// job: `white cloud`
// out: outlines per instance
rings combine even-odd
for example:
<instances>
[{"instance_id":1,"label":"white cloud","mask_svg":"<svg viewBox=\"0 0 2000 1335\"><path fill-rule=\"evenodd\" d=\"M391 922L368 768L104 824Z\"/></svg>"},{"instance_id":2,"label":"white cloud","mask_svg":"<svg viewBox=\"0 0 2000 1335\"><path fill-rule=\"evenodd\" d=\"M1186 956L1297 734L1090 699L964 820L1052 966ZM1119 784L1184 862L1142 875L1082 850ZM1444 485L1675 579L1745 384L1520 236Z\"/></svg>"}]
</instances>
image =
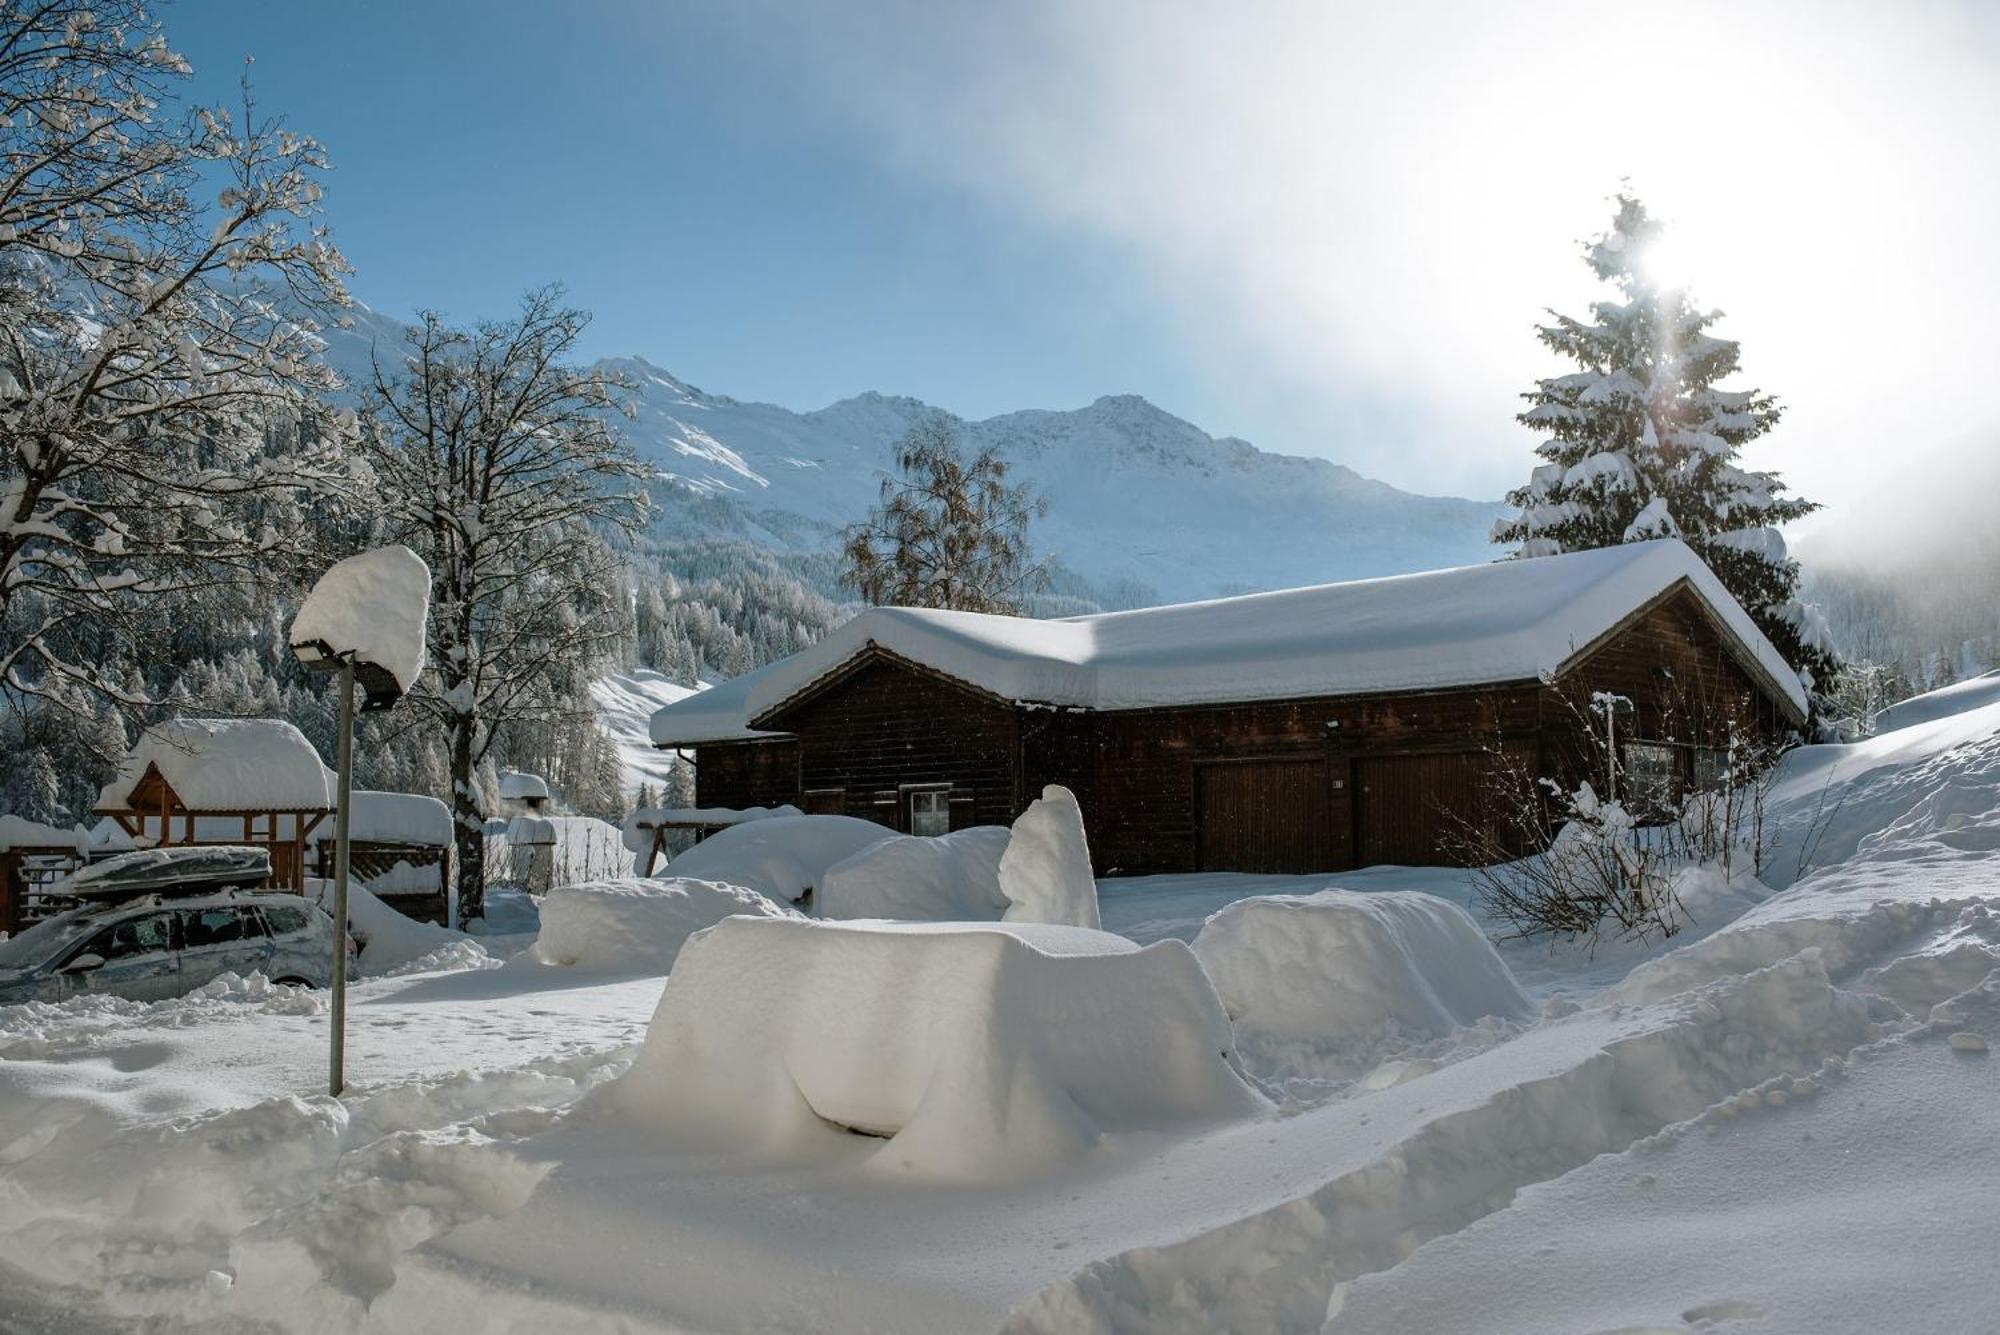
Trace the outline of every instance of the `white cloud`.
<instances>
[{"instance_id":1,"label":"white cloud","mask_svg":"<svg viewBox=\"0 0 2000 1335\"><path fill-rule=\"evenodd\" d=\"M1002 218L1115 243L1140 264L1186 343L1249 396L1306 397L1340 422L1363 397L1405 424L1401 438L1328 440L1328 453L1405 485L1488 494L1524 474L1531 437L1511 422L1517 394L1549 365L1530 330L1545 305L1577 309L1595 293L1574 243L1607 221L1606 197L1624 176L1676 227L1703 296L1729 312L1720 332L1744 340L1749 380L1783 397L1791 416L1752 462L1782 469L1801 491L1839 503L1860 499L1872 471L1910 447L1964 438L1999 419L1985 304L2000 287L1994 240L2000 197L1989 147L2000 139L1995 31L1979 12L1938 6L1546 5L1230 5L1135 3L890 7L859 18L843 6L755 12L740 31L767 58L789 59L809 114L843 120L864 145L901 169L984 196Z\"/></svg>"}]
</instances>

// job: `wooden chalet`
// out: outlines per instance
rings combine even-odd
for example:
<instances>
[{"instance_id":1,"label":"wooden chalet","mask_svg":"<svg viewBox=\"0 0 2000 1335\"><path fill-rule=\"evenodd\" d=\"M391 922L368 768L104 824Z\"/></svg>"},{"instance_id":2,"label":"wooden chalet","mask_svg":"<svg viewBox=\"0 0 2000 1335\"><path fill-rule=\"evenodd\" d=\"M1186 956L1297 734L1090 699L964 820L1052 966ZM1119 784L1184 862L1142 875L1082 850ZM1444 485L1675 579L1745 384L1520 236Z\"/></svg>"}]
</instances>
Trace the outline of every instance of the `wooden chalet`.
<instances>
[{"instance_id":1,"label":"wooden chalet","mask_svg":"<svg viewBox=\"0 0 2000 1335\"><path fill-rule=\"evenodd\" d=\"M147 730L124 762L119 777L102 791L97 812L113 821L140 847L198 844L242 844L267 848L273 869L271 884L303 891L309 839L322 821L330 821L334 805L334 778L304 735L288 722L254 719L174 719Z\"/></svg>"},{"instance_id":2,"label":"wooden chalet","mask_svg":"<svg viewBox=\"0 0 2000 1335\"><path fill-rule=\"evenodd\" d=\"M799 806L809 812L844 813L917 835L1012 820L1047 783L1064 783L1080 798L1099 874L1197 871L1299 872L1454 861L1454 833L1495 799L1497 775L1586 778L1585 730L1606 726L1590 702L1600 692L1629 699L1631 710L1611 719L1628 802L1664 804L1719 772L1730 741L1782 739L1805 721L1806 699L1798 678L1713 575L1681 542L1663 539L1603 550L1057 621L895 608L867 610L807 651L660 710L650 723L654 744L693 751L700 807Z\"/></svg>"}]
</instances>

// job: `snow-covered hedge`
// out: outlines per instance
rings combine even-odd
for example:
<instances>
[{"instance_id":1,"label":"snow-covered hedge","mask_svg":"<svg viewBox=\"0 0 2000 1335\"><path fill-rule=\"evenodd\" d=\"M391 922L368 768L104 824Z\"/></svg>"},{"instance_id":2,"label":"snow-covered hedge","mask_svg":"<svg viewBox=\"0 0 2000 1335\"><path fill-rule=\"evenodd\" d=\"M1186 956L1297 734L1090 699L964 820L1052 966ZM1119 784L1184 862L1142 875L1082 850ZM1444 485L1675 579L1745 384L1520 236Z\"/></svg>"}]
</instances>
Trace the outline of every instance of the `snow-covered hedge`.
<instances>
[{"instance_id":1,"label":"snow-covered hedge","mask_svg":"<svg viewBox=\"0 0 2000 1335\"><path fill-rule=\"evenodd\" d=\"M689 941L670 977L636 1064L602 1095L618 1117L649 1127L686 1150L763 1162L851 1152L853 1130L888 1139L871 1161L882 1171L947 1179L1003 1181L1070 1161L1107 1132L1171 1128L1254 1114L1267 1106L1234 1069L1228 1021L1192 954L1178 941L1142 948L1108 933L1036 924L836 923L732 916Z\"/></svg>"},{"instance_id":2,"label":"snow-covered hedge","mask_svg":"<svg viewBox=\"0 0 2000 1335\"><path fill-rule=\"evenodd\" d=\"M1006 826L974 827L935 837L890 836L829 867L822 875L817 898L820 916L830 919L873 918L918 921L997 921L1010 904L1000 887L1000 865L1011 838Z\"/></svg>"},{"instance_id":3,"label":"snow-covered hedge","mask_svg":"<svg viewBox=\"0 0 2000 1335\"><path fill-rule=\"evenodd\" d=\"M1436 1038L1489 1016L1520 1020L1531 1013L1530 1003L1474 921L1464 910L1444 899L1414 891L1363 893L1332 889L1313 894L1255 897L1229 905L1207 920L1192 949L1213 982L1245 1051L1273 1057L1303 1054L1339 1062L1367 1064L1384 1044Z\"/></svg>"},{"instance_id":4,"label":"snow-covered hedge","mask_svg":"<svg viewBox=\"0 0 2000 1335\"><path fill-rule=\"evenodd\" d=\"M732 885L685 878L622 878L559 886L541 904L540 931L530 957L539 963L605 972L668 973L688 936L734 914L781 918L795 915L753 891Z\"/></svg>"},{"instance_id":5,"label":"snow-covered hedge","mask_svg":"<svg viewBox=\"0 0 2000 1335\"><path fill-rule=\"evenodd\" d=\"M672 859L661 875L703 879L747 887L780 904L791 904L818 887L827 869L894 833L876 822L836 815L773 816L722 830Z\"/></svg>"}]
</instances>

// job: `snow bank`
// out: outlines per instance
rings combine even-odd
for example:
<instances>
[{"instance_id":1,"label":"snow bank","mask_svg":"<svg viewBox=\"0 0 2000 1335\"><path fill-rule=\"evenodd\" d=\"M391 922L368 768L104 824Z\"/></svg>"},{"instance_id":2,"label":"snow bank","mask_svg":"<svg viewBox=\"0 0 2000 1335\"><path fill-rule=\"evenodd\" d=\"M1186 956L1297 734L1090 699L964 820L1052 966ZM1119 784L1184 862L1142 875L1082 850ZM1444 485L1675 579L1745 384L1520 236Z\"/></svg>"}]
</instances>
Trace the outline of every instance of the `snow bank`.
<instances>
[{"instance_id":1,"label":"snow bank","mask_svg":"<svg viewBox=\"0 0 2000 1335\"><path fill-rule=\"evenodd\" d=\"M396 971L438 951L449 952L447 959L467 961L466 948L486 953L464 933L408 917L374 895L357 881L350 880L348 891L348 930L359 948L358 963L363 972L373 975ZM305 895L331 914L333 906L333 881L308 877Z\"/></svg>"},{"instance_id":2,"label":"snow bank","mask_svg":"<svg viewBox=\"0 0 2000 1335\"><path fill-rule=\"evenodd\" d=\"M1080 809L1072 792L1059 785L1049 785L1015 822L1009 843L999 865L999 888L1009 904L1003 916L1005 921L1054 923L1096 929L1100 924L1095 884Z\"/></svg>"},{"instance_id":3,"label":"snow bank","mask_svg":"<svg viewBox=\"0 0 2000 1335\"><path fill-rule=\"evenodd\" d=\"M831 919L886 919L920 921L993 921L1000 918L1010 904L1000 887L1000 864L1012 836L1006 827L973 827L933 837L892 835L831 866L823 874L816 899L820 917Z\"/></svg>"},{"instance_id":4,"label":"snow bank","mask_svg":"<svg viewBox=\"0 0 2000 1335\"><path fill-rule=\"evenodd\" d=\"M1917 724L1928 723L2000 701L2000 671L1992 671L1889 705L1874 716L1876 734L1893 732Z\"/></svg>"},{"instance_id":5,"label":"snow bank","mask_svg":"<svg viewBox=\"0 0 2000 1335\"><path fill-rule=\"evenodd\" d=\"M358 664L371 664L385 671L405 694L412 688L424 665L431 575L425 562L407 546L393 545L354 555L336 563L323 574L303 604L291 630L290 642L296 652L302 647L323 657L352 656Z\"/></svg>"},{"instance_id":6,"label":"snow bank","mask_svg":"<svg viewBox=\"0 0 2000 1335\"><path fill-rule=\"evenodd\" d=\"M1234 1070L1227 1020L1192 955L1177 941L1141 948L1108 933L1044 925L830 923L737 917L691 939L670 979L633 1070L604 1092L620 1116L651 1127L686 1150L766 1161L849 1152L854 1143L842 1127L887 1139L870 1160L881 1171L948 1179L1003 1181L1068 1162L1107 1133L1168 1129L1258 1113L1265 1105Z\"/></svg>"},{"instance_id":7,"label":"snow bank","mask_svg":"<svg viewBox=\"0 0 2000 1335\"><path fill-rule=\"evenodd\" d=\"M606 972L667 973L687 937L735 914L765 917L797 916L757 893L734 885L676 877L597 880L554 888L541 904L540 931L530 957L543 964Z\"/></svg>"},{"instance_id":8,"label":"snow bank","mask_svg":"<svg viewBox=\"0 0 2000 1335\"><path fill-rule=\"evenodd\" d=\"M333 808L334 778L304 735L289 722L265 719L177 719L148 727L121 766L119 776L101 792L100 808L126 808L131 787L154 765L190 811L329 811Z\"/></svg>"},{"instance_id":9,"label":"snow bank","mask_svg":"<svg viewBox=\"0 0 2000 1335\"><path fill-rule=\"evenodd\" d=\"M1332 889L1308 895L1267 896L1238 901L1210 917L1193 943L1194 952L1213 981L1244 1050L1270 1056L1295 1050L1352 1063L1371 1062L1384 1044L1439 1038L1489 1017L1520 1021L1531 1014L1531 1005L1470 915L1453 903L1415 890L1366 894Z\"/></svg>"},{"instance_id":10,"label":"snow bank","mask_svg":"<svg viewBox=\"0 0 2000 1335\"><path fill-rule=\"evenodd\" d=\"M662 874L723 882L752 889L779 904L791 904L819 886L828 868L893 835L893 831L872 821L833 815L775 816L723 830L675 857Z\"/></svg>"}]
</instances>

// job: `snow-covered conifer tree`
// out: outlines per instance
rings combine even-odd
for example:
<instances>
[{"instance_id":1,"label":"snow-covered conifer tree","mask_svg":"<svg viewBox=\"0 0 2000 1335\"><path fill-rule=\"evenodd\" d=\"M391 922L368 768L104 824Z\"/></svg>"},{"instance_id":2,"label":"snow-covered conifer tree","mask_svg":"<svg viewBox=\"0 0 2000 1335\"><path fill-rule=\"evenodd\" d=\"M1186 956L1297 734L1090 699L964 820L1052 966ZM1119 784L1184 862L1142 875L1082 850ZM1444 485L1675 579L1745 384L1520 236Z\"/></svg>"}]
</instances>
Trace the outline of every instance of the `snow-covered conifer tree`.
<instances>
[{"instance_id":1,"label":"snow-covered conifer tree","mask_svg":"<svg viewBox=\"0 0 2000 1335\"><path fill-rule=\"evenodd\" d=\"M1754 389L1726 389L1719 384L1739 371L1740 345L1707 332L1721 313L1696 306L1686 290L1660 280L1647 264L1664 230L1637 199L1621 194L1611 230L1585 246L1585 261L1618 295L1592 304L1588 321L1561 315L1538 331L1542 342L1581 369L1538 381L1519 420L1546 435L1530 482L1507 496L1519 513L1496 524L1492 537L1525 558L1667 536L1679 537L1698 553L1807 681L1830 682L1835 664L1824 620L1798 598L1799 571L1776 527L1814 511L1816 504L1790 495L1774 473L1747 470L1738 463L1739 450L1777 425L1782 410L1774 397Z\"/></svg>"}]
</instances>

